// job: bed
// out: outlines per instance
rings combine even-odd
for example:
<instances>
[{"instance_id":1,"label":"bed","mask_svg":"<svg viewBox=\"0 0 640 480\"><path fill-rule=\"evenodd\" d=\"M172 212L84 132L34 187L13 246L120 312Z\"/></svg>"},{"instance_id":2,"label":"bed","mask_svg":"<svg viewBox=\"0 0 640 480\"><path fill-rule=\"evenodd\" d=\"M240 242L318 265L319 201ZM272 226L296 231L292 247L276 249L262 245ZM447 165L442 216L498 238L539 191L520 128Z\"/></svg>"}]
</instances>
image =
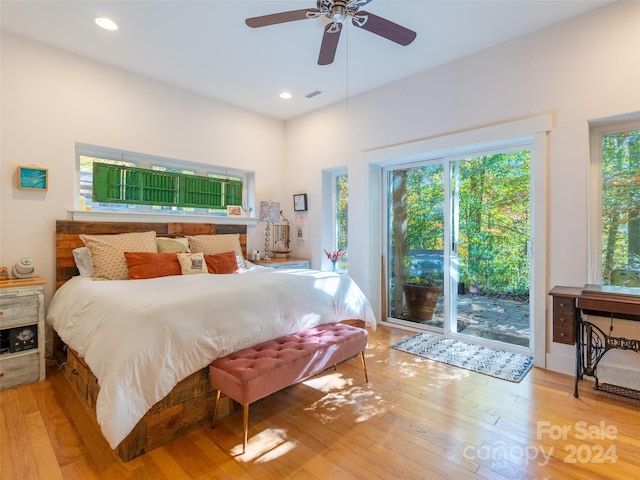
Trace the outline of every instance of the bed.
<instances>
[{"instance_id":1,"label":"bed","mask_svg":"<svg viewBox=\"0 0 640 480\"><path fill-rule=\"evenodd\" d=\"M47 311L47 322L54 328L54 353L65 366L63 371L80 396L96 414L96 421L110 445L125 462L210 422L213 413L214 395L208 379L208 365L214 359L258 343L318 325L342 321L376 327L370 304L349 276L309 270L278 270L255 266L244 260L246 249L246 226L187 223L143 223L56 221L56 291ZM162 274L132 278L113 277L105 281L98 280L102 252L92 242L105 239L109 248L120 238L143 238L141 258L169 258L169 254L153 252L148 240L150 234L155 241L188 238L191 252L178 254L183 273L166 276ZM81 276L78 267L80 260L73 255L86 245L90 249L95 271ZM211 274L223 260L237 263L237 272L222 270L217 274ZM233 242L233 252L207 252L208 244L224 250L228 240ZM204 268L206 275L187 275L185 268ZM135 277L131 259L127 252L129 274ZM195 260L206 258L206 266Z\"/></svg>"}]
</instances>

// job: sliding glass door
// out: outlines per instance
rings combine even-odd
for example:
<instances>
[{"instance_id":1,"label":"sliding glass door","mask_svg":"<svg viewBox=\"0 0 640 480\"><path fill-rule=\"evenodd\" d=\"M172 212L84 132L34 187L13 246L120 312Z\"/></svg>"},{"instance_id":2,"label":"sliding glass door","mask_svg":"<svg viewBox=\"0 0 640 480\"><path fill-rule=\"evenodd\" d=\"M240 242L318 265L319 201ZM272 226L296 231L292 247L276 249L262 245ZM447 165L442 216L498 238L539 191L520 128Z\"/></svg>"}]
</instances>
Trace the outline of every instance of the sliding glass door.
<instances>
[{"instance_id":1,"label":"sliding glass door","mask_svg":"<svg viewBox=\"0 0 640 480\"><path fill-rule=\"evenodd\" d=\"M530 343L529 287L530 283L530 149L515 149L487 154L450 158L391 168L386 171L387 193L387 313L389 321L423 329L528 347Z\"/></svg>"}]
</instances>

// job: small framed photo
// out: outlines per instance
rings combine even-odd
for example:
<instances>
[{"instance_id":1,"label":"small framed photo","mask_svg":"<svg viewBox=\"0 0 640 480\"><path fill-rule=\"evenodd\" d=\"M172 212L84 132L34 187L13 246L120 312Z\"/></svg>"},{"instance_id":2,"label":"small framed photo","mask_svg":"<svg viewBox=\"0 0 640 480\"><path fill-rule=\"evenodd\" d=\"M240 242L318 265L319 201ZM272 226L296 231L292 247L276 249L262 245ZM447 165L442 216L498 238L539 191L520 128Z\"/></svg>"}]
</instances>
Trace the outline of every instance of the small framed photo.
<instances>
[{"instance_id":1,"label":"small framed photo","mask_svg":"<svg viewBox=\"0 0 640 480\"><path fill-rule=\"evenodd\" d=\"M230 217L242 217L242 206L237 206L233 205L235 206L227 206L227 216Z\"/></svg>"},{"instance_id":2,"label":"small framed photo","mask_svg":"<svg viewBox=\"0 0 640 480\"><path fill-rule=\"evenodd\" d=\"M294 207L294 211L307 211L308 207L307 202L307 194L295 194L293 195Z\"/></svg>"},{"instance_id":3,"label":"small framed photo","mask_svg":"<svg viewBox=\"0 0 640 480\"><path fill-rule=\"evenodd\" d=\"M48 191L48 169L28 166L19 166L17 174L18 184L18 188L22 189Z\"/></svg>"}]
</instances>

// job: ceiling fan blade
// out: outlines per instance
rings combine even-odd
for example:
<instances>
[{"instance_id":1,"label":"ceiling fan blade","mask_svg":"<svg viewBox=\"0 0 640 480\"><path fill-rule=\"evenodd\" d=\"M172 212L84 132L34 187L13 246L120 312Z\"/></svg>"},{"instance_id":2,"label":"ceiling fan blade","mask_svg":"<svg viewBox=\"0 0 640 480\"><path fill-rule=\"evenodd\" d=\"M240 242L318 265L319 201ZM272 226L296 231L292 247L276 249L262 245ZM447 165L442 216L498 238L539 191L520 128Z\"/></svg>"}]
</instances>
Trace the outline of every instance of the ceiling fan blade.
<instances>
[{"instance_id":1,"label":"ceiling fan blade","mask_svg":"<svg viewBox=\"0 0 640 480\"><path fill-rule=\"evenodd\" d=\"M249 18L244 21L250 27L255 28L278 24L283 23L311 18L319 15L319 10L315 9L302 9L284 12ZM310 15L307 14L309 11Z\"/></svg>"},{"instance_id":2,"label":"ceiling fan blade","mask_svg":"<svg viewBox=\"0 0 640 480\"><path fill-rule=\"evenodd\" d=\"M352 18L353 25L383 37L389 40L404 46L409 45L416 37L416 32L383 18L368 12L362 11L358 11L357 15Z\"/></svg>"},{"instance_id":3,"label":"ceiling fan blade","mask_svg":"<svg viewBox=\"0 0 640 480\"><path fill-rule=\"evenodd\" d=\"M318 59L318 65L327 65L333 63L342 28L342 23L330 23L325 27Z\"/></svg>"},{"instance_id":4,"label":"ceiling fan blade","mask_svg":"<svg viewBox=\"0 0 640 480\"><path fill-rule=\"evenodd\" d=\"M359 8L371 2L373 0L353 0L353 1L349 3L349 6L353 5L358 7Z\"/></svg>"}]
</instances>

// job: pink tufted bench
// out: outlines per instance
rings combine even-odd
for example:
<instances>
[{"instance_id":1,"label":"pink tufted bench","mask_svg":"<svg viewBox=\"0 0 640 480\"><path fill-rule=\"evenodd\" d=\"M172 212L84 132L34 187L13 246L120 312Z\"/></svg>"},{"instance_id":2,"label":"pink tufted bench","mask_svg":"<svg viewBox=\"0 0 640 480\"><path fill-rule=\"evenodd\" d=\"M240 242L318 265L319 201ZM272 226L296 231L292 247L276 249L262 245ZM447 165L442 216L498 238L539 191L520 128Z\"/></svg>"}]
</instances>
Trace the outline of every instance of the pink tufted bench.
<instances>
[{"instance_id":1,"label":"pink tufted bench","mask_svg":"<svg viewBox=\"0 0 640 480\"><path fill-rule=\"evenodd\" d=\"M338 323L332 323L301 331L242 350L214 360L209 367L209 375L212 388L217 390L212 426L214 428L221 392L243 405L243 421L244 425L243 452L245 452L248 435L248 412L249 404L335 365L360 353L366 382L368 381L364 352L368 341L368 334L365 329Z\"/></svg>"}]
</instances>

